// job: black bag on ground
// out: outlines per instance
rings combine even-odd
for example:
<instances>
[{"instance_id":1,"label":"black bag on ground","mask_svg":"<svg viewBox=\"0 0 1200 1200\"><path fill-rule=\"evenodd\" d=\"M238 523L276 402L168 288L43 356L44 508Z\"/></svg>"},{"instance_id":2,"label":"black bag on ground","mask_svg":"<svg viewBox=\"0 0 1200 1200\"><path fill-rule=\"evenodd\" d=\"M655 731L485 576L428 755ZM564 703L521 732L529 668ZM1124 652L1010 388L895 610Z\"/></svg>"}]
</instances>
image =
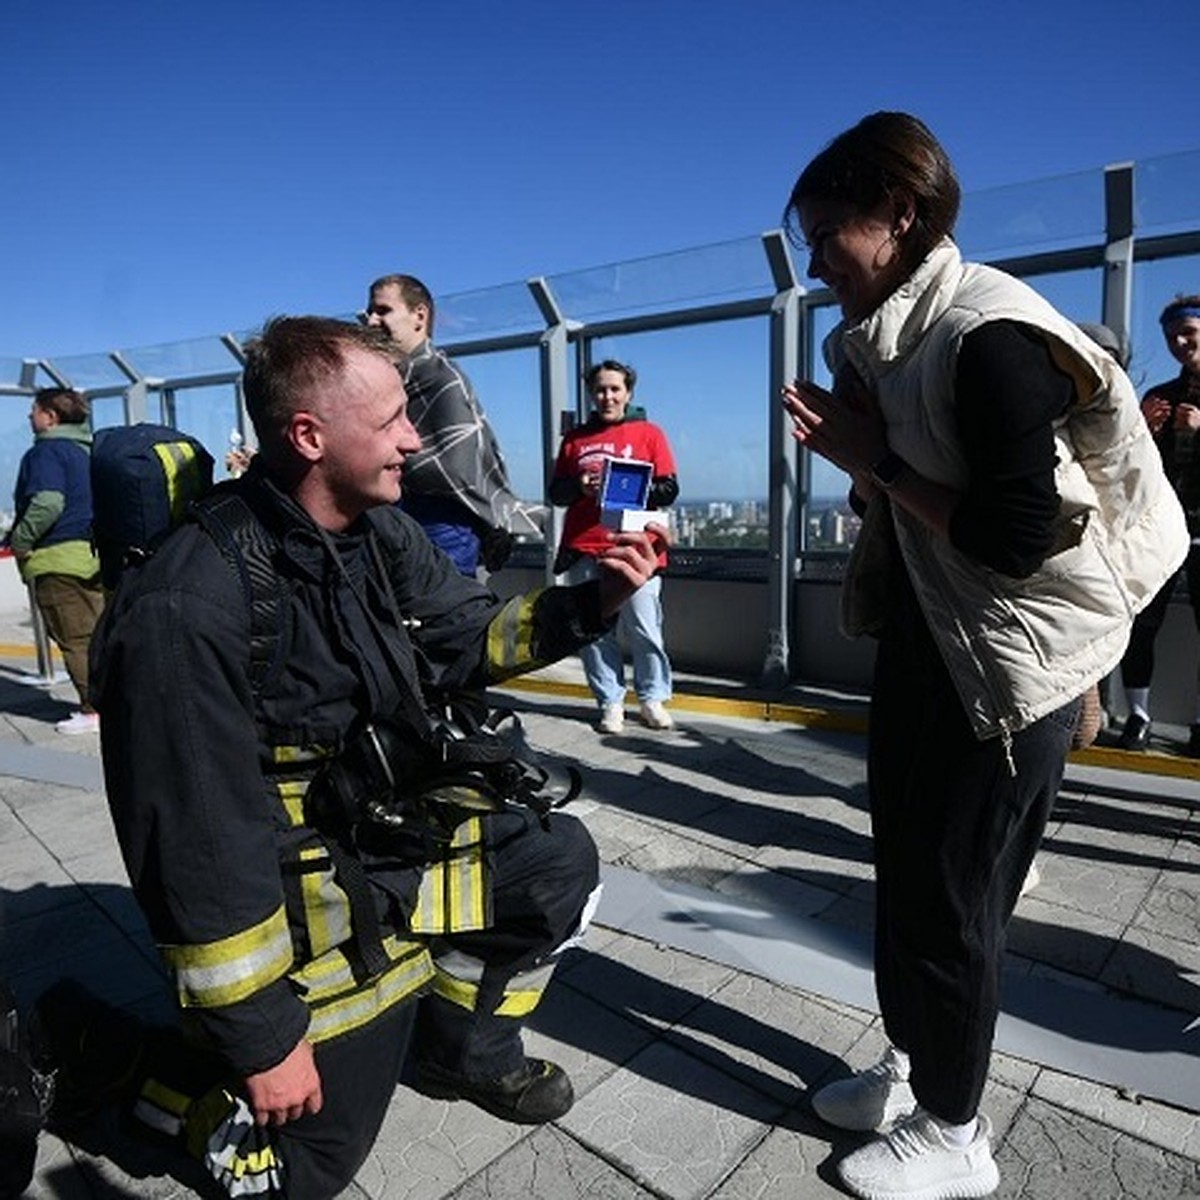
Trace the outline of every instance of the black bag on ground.
<instances>
[{"instance_id":1,"label":"black bag on ground","mask_svg":"<svg viewBox=\"0 0 1200 1200\"><path fill-rule=\"evenodd\" d=\"M36 1068L27 1023L22 1021L13 998L4 984L0 982L0 1200L14 1200L23 1193L31 1181L36 1159L38 1135L45 1123L53 1098L53 1075Z\"/></svg>"},{"instance_id":2,"label":"black bag on ground","mask_svg":"<svg viewBox=\"0 0 1200 1200\"><path fill-rule=\"evenodd\" d=\"M111 591L125 567L148 558L169 533L182 522L190 505L208 493L213 485L213 458L199 440L179 430L152 424L107 427L94 434L91 462L91 478L93 509L93 538L100 561L103 586Z\"/></svg>"}]
</instances>

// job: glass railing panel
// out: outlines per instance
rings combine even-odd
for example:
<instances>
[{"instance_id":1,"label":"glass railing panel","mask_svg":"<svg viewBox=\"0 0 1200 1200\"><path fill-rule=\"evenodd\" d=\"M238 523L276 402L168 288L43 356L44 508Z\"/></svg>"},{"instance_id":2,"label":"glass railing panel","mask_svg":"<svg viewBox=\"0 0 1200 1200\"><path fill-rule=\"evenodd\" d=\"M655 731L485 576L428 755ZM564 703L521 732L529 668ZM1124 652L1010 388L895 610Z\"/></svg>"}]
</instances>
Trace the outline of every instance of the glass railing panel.
<instances>
[{"instance_id":1,"label":"glass railing panel","mask_svg":"<svg viewBox=\"0 0 1200 1200\"><path fill-rule=\"evenodd\" d=\"M16 386L20 384L24 365L22 359L18 358L0 357L0 383Z\"/></svg>"},{"instance_id":2,"label":"glass railing panel","mask_svg":"<svg viewBox=\"0 0 1200 1200\"><path fill-rule=\"evenodd\" d=\"M120 352L123 359L140 375L148 379L165 380L219 374L240 373L240 364L218 337L206 337L125 350Z\"/></svg>"},{"instance_id":3,"label":"glass railing panel","mask_svg":"<svg viewBox=\"0 0 1200 1200\"><path fill-rule=\"evenodd\" d=\"M435 341L441 344L542 330L545 323L529 289L522 281L480 290L437 297Z\"/></svg>"},{"instance_id":4,"label":"glass railing panel","mask_svg":"<svg viewBox=\"0 0 1200 1200\"><path fill-rule=\"evenodd\" d=\"M125 410L124 397L120 395L93 397L91 403L91 418L93 430L125 424Z\"/></svg>"},{"instance_id":5,"label":"glass railing panel","mask_svg":"<svg viewBox=\"0 0 1200 1200\"><path fill-rule=\"evenodd\" d=\"M85 354L48 360L54 371L72 387L83 391L128 385L129 379L106 354Z\"/></svg>"},{"instance_id":6,"label":"glass railing panel","mask_svg":"<svg viewBox=\"0 0 1200 1200\"><path fill-rule=\"evenodd\" d=\"M231 448L231 435L237 428L237 395L232 384L179 389L174 392L175 427L199 439L213 456L215 464L214 475L217 480L226 478L228 474L225 463L226 454Z\"/></svg>"},{"instance_id":7,"label":"glass railing panel","mask_svg":"<svg viewBox=\"0 0 1200 1200\"><path fill-rule=\"evenodd\" d=\"M1200 194L1200 149L1143 160L1135 165L1135 197L1136 231L1138 236L1159 235L1188 230L1195 230L1197 225L1197 198ZM1188 290L1193 292L1198 289L1194 284Z\"/></svg>"},{"instance_id":8,"label":"glass railing panel","mask_svg":"<svg viewBox=\"0 0 1200 1200\"><path fill-rule=\"evenodd\" d=\"M1076 322L1099 322L1102 317L1104 277L1101 268L1056 272L1028 277L1025 282L1046 299L1063 315Z\"/></svg>"},{"instance_id":9,"label":"glass railing panel","mask_svg":"<svg viewBox=\"0 0 1200 1200\"><path fill-rule=\"evenodd\" d=\"M983 190L964 195L955 237L966 258L979 261L1016 256L1103 242L1105 234L1105 183L1103 170L1093 170L1023 184Z\"/></svg>"},{"instance_id":10,"label":"glass railing panel","mask_svg":"<svg viewBox=\"0 0 1200 1200\"><path fill-rule=\"evenodd\" d=\"M548 282L564 313L570 318L583 320L705 304L771 295L774 287L761 237L750 237L688 250L551 276Z\"/></svg>"},{"instance_id":11,"label":"glass railing panel","mask_svg":"<svg viewBox=\"0 0 1200 1200\"><path fill-rule=\"evenodd\" d=\"M598 339L590 346L593 363L609 358L632 365L639 374L634 399L665 432L677 463L680 493L671 513L678 547L765 548L767 544L767 418L774 401L769 395L768 331L766 319L751 318Z\"/></svg>"},{"instance_id":12,"label":"glass railing panel","mask_svg":"<svg viewBox=\"0 0 1200 1200\"><path fill-rule=\"evenodd\" d=\"M23 455L32 443L33 434L29 423L30 401L25 395L0 396L0 529L7 530L12 523L12 500L19 464Z\"/></svg>"}]
</instances>

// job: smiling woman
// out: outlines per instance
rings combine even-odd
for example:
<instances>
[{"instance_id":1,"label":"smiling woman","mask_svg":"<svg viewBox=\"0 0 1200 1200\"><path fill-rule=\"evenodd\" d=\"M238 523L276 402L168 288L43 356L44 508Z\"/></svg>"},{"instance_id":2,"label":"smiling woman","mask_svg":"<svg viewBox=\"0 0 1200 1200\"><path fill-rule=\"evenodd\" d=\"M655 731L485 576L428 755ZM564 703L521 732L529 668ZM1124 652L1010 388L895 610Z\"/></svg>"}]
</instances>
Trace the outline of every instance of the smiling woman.
<instances>
[{"instance_id":1,"label":"smiling woman","mask_svg":"<svg viewBox=\"0 0 1200 1200\"><path fill-rule=\"evenodd\" d=\"M817 1115L843 1129L892 1131L842 1160L840 1174L855 1195L940 1197L988 1195L998 1184L986 1116L977 1112L990 1060L1005 932L1057 792L1082 693L1117 664L1128 637L1130 617L1179 566L1188 536L1127 377L1116 362L1030 288L997 270L963 262L952 239L960 189L944 150L924 124L908 114L881 112L836 137L799 175L788 204L789 230L811 253L809 273L833 289L844 318L824 344L834 390L801 380L783 390L798 442L849 472L863 526L846 571L842 617L848 632L878 636L870 725L870 797L876 868L875 982L890 1048L880 1065L813 1095Z\"/></svg>"}]
</instances>

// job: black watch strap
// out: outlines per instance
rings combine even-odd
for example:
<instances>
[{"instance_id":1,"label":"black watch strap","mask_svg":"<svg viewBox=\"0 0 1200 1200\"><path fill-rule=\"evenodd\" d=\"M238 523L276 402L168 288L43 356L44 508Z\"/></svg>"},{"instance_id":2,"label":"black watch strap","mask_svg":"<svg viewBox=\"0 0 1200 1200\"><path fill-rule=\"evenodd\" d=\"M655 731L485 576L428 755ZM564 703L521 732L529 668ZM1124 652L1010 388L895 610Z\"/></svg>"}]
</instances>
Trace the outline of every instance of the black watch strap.
<instances>
[{"instance_id":1,"label":"black watch strap","mask_svg":"<svg viewBox=\"0 0 1200 1200\"><path fill-rule=\"evenodd\" d=\"M907 463L896 453L890 451L870 467L870 474L875 485L886 491L895 486L904 472L907 468Z\"/></svg>"}]
</instances>

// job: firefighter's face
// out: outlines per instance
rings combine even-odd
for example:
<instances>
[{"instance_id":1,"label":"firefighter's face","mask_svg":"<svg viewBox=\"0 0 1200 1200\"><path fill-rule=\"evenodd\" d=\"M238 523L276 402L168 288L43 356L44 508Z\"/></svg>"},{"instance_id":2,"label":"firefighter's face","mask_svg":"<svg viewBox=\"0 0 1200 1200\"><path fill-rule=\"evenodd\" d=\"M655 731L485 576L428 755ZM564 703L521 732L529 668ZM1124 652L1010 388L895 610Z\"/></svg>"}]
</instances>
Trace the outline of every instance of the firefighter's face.
<instances>
[{"instance_id":1,"label":"firefighter's face","mask_svg":"<svg viewBox=\"0 0 1200 1200\"><path fill-rule=\"evenodd\" d=\"M333 528L347 525L368 508L399 500L405 458L420 449L420 439L408 416L406 394L398 371L387 359L356 346L345 350L343 369L320 388L314 407L315 430L320 452L316 462L323 499L337 520L322 522Z\"/></svg>"}]
</instances>

